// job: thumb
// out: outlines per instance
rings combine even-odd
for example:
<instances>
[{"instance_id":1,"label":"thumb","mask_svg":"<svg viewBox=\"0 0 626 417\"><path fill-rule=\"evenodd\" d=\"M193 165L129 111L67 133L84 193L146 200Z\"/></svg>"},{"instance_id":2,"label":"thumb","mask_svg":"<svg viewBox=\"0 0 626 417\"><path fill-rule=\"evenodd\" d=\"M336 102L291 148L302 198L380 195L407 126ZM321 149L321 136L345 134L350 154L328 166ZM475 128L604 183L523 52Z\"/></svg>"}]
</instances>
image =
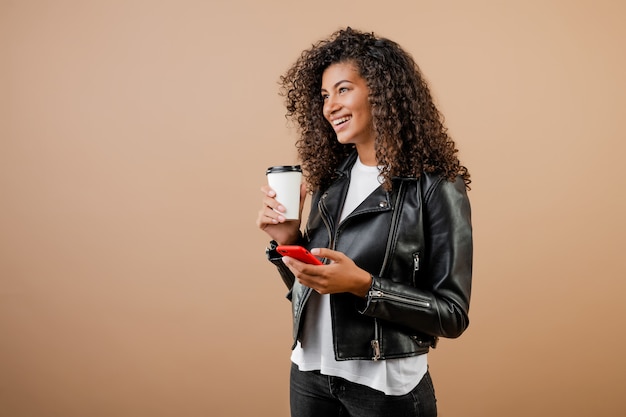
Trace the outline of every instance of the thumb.
<instances>
[{"instance_id":1,"label":"thumb","mask_svg":"<svg viewBox=\"0 0 626 417\"><path fill-rule=\"evenodd\" d=\"M343 256L341 252L340 252L325 248L313 248L309 251L314 255L320 257L329 259L330 260L335 262L340 260L342 256Z\"/></svg>"}]
</instances>

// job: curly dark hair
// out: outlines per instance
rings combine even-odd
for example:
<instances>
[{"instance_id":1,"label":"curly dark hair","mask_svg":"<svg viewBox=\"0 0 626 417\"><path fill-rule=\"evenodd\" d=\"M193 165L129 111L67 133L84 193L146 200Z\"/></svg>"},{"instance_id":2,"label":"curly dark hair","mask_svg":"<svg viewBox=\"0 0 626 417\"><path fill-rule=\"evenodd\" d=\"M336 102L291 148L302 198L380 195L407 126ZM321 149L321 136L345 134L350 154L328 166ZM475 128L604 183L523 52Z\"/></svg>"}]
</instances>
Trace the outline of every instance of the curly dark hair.
<instances>
[{"instance_id":1,"label":"curly dark hair","mask_svg":"<svg viewBox=\"0 0 626 417\"><path fill-rule=\"evenodd\" d=\"M347 27L334 33L327 39L320 41L304 52L280 79L280 93L285 99L286 117L296 123L300 136L296 144L304 175L311 191L327 187L336 176L336 168L353 151L353 146L339 143L331 126L322 114L323 102L321 91L322 74L331 64L351 62L367 84L375 134L375 149L377 161L382 167L383 186L389 191L392 186L392 178L396 176L419 177L422 172L435 172L452 181L460 174L469 190L470 176L467 168L460 164L455 143L448 135L443 116L435 106L429 88L413 58L393 41Z\"/></svg>"}]
</instances>

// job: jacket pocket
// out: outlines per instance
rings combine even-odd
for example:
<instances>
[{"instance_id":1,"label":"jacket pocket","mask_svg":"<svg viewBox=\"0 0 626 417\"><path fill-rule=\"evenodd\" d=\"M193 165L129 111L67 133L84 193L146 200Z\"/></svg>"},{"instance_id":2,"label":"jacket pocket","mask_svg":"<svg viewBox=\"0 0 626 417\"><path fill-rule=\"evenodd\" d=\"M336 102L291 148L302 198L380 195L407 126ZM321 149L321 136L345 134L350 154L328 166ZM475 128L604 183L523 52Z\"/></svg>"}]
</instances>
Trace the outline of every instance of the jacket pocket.
<instances>
[{"instance_id":1,"label":"jacket pocket","mask_svg":"<svg viewBox=\"0 0 626 417\"><path fill-rule=\"evenodd\" d=\"M436 348L438 341L438 337L422 335L413 335L409 337L416 343L416 345L420 348Z\"/></svg>"}]
</instances>

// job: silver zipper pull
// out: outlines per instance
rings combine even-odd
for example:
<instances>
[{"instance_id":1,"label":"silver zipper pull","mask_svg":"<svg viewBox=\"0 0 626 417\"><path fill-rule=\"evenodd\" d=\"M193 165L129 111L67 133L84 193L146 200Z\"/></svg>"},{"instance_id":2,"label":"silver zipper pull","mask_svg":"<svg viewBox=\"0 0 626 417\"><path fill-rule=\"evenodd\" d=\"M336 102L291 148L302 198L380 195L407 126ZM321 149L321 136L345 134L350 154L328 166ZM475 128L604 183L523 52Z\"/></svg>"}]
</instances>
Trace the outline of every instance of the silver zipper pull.
<instances>
[{"instance_id":1,"label":"silver zipper pull","mask_svg":"<svg viewBox=\"0 0 626 417\"><path fill-rule=\"evenodd\" d=\"M419 260L419 255L420 254L416 253L413 255L414 267L414 271L418 271L419 269L419 264L420 258Z\"/></svg>"},{"instance_id":2,"label":"silver zipper pull","mask_svg":"<svg viewBox=\"0 0 626 417\"><path fill-rule=\"evenodd\" d=\"M378 340L372 340L371 343L374 355L372 358L373 361L377 361L380 357L380 344Z\"/></svg>"},{"instance_id":3,"label":"silver zipper pull","mask_svg":"<svg viewBox=\"0 0 626 417\"><path fill-rule=\"evenodd\" d=\"M373 298L382 298L383 294L383 292L379 290L370 290L369 292L369 296Z\"/></svg>"}]
</instances>

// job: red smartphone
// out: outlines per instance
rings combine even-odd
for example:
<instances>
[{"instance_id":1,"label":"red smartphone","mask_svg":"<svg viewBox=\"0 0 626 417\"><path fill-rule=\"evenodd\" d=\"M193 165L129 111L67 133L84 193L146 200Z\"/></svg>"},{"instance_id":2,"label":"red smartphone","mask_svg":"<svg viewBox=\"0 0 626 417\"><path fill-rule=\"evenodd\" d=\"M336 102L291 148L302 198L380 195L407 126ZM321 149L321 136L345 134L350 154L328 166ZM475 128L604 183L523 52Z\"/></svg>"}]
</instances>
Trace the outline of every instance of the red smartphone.
<instances>
[{"instance_id":1,"label":"red smartphone","mask_svg":"<svg viewBox=\"0 0 626 417\"><path fill-rule=\"evenodd\" d=\"M306 249L304 247L296 245L279 245L275 248L280 254L284 256L288 256L298 260L309 264L318 265L322 265L323 263Z\"/></svg>"}]
</instances>

